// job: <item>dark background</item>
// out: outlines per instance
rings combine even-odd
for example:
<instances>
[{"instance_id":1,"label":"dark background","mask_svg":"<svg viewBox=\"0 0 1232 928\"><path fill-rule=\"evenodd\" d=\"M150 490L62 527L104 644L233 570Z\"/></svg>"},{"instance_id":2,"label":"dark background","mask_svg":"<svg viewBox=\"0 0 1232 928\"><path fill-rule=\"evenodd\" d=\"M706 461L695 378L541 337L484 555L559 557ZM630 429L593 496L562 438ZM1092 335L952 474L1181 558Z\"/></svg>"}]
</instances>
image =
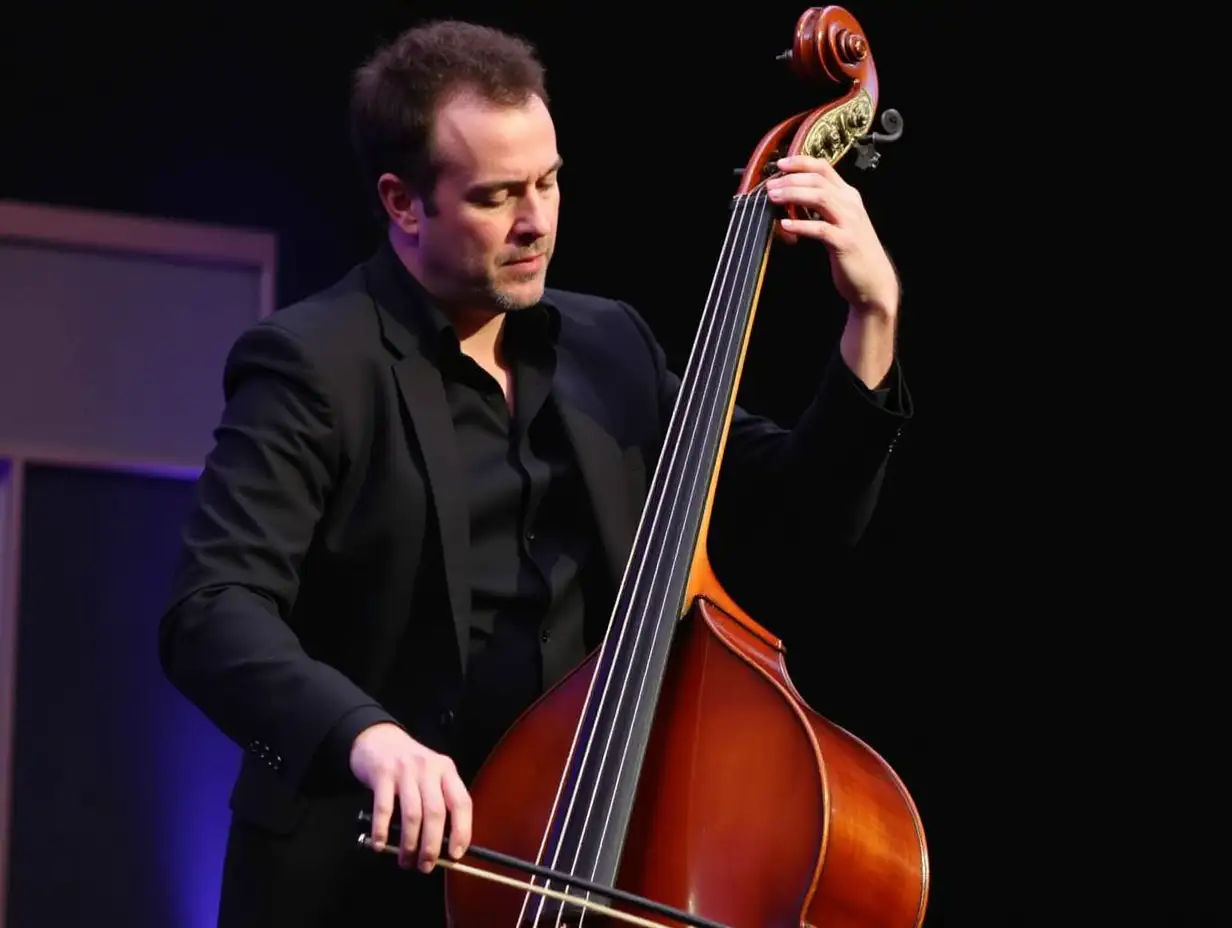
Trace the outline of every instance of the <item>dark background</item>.
<instances>
[{"instance_id":1,"label":"dark background","mask_svg":"<svg viewBox=\"0 0 1232 928\"><path fill-rule=\"evenodd\" d=\"M270 229L279 236L278 303L284 305L334 281L371 249L377 233L364 210L346 137L348 75L377 42L426 17L468 18L520 32L538 44L546 65L565 168L559 248L549 283L627 299L648 318L678 370L683 367L721 246L735 176L764 132L790 113L828 102L839 90L801 86L775 57L787 47L803 5L767 0L751 8L634 7L577 3L400 3L357 0L317 12L309 5L104 5L94 13L55 3L28 8L9 20L0 63L3 144L0 198ZM1025 629L1035 586L1006 583L1007 565L992 527L1015 507L1014 486L989 489L1002 423L987 418L989 342L972 335L974 325L993 333L971 250L955 242L971 207L994 197L951 151L963 105L936 51L960 41L955 21L933 4L867 2L848 6L866 28L881 79L881 106L900 110L905 130L874 172L842 171L858 188L905 282L900 354L918 412L896 446L881 509L862 548L852 560L818 565L796 583L807 614L757 617L786 634L793 677L812 706L870 742L898 770L918 803L932 847L933 880L929 927L1018 924L998 882L1009 833L1005 800L988 782L1021 776L1023 682L1031 679ZM820 247L775 245L742 384L740 403L790 424L808 401L845 318ZM54 902L68 919L118 902L103 885L137 885L102 849L86 871L67 875L50 863L58 851L35 834L56 830L54 790L72 790L71 759L71 748L24 763L19 745L15 790L42 797L14 810L14 871L10 884L10 926L40 923L14 914ZM55 635L23 632L17 730L24 744L42 736L40 713L65 685ZM105 840L160 863L149 805L94 810ZM167 891L157 898L127 901L154 925L198 924ZM149 748L139 736L93 729L90 755L105 769L107 748L134 757ZM168 552L144 551L137 532L128 542L151 566L139 614L155 614ZM35 486L50 518L73 509L70 473ZM193 806L192 777L159 786L154 776L138 789L163 802ZM66 589L22 608L47 615L77 608ZM172 489L157 518L173 525L185 500ZM137 688L123 698L136 707L151 697ZM128 627L133 646L154 628ZM104 649L105 660L124 661L124 647ZM58 744L71 746L80 732L57 732ZM767 815L791 815L763 796ZM98 562L94 582L116 583ZM194 812L223 820L225 808ZM160 886L193 878L164 874Z\"/></svg>"}]
</instances>

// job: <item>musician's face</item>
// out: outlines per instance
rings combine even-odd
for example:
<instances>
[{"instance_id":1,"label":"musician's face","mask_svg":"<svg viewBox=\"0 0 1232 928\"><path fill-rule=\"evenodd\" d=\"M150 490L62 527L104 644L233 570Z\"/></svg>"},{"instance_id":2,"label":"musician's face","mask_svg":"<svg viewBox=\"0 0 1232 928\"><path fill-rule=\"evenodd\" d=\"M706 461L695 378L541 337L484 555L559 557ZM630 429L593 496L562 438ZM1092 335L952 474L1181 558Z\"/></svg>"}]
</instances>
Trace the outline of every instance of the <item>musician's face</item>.
<instances>
[{"instance_id":1,"label":"musician's face","mask_svg":"<svg viewBox=\"0 0 1232 928\"><path fill-rule=\"evenodd\" d=\"M413 202L420 279L442 300L500 312L532 306L541 298L556 236L559 201L557 178L560 163L553 122L543 101L536 96L524 107L500 107L470 96L458 96L439 109L433 141L438 173L431 203L417 197Z\"/></svg>"}]
</instances>

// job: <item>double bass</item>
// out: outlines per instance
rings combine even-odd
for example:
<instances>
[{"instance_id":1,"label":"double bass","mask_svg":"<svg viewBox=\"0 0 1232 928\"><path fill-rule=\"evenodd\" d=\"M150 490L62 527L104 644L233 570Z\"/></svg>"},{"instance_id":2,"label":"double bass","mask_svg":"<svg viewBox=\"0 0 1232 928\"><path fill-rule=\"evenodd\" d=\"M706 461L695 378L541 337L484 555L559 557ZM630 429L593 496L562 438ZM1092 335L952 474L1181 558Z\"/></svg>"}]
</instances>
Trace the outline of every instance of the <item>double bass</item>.
<instances>
[{"instance_id":1,"label":"double bass","mask_svg":"<svg viewBox=\"0 0 1232 928\"><path fill-rule=\"evenodd\" d=\"M767 257L780 228L763 186L779 157L802 153L836 162L855 147L862 167L876 166L875 144L902 131L895 111L882 113L885 136L871 131L878 100L877 74L868 41L855 17L839 6L809 8L798 19L788 61L797 77L844 87L841 98L786 119L761 138L742 172L713 289L706 305L602 646L527 709L492 751L470 788L473 804L472 845L461 862L442 857L450 922L456 928L518 928L620 924L705 928L919 928L930 892L928 853L919 813L901 778L872 748L807 705L788 676L783 643L751 618L724 590L707 560L707 536L717 478Z\"/></svg>"}]
</instances>

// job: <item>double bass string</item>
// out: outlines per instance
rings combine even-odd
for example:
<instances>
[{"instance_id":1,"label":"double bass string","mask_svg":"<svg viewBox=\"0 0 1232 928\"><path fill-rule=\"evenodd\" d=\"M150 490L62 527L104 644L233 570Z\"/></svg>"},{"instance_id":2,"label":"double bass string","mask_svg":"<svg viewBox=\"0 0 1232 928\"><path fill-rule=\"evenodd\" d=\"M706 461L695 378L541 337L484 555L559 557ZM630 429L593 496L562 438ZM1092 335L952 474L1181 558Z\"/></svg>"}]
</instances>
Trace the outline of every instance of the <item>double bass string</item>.
<instances>
[{"instance_id":1,"label":"double bass string","mask_svg":"<svg viewBox=\"0 0 1232 928\"><path fill-rule=\"evenodd\" d=\"M747 316L739 310L751 306L749 288L755 280L748 273L754 269L758 251L755 233L759 218L763 218L765 197L753 194L738 202L739 226L737 249L724 249L724 274L721 292L727 291L727 296L713 301L710 322L707 326L705 354L707 361L705 382L697 375L691 378L689 405L701 394L699 414L683 419L693 427L687 439L687 450L683 462L702 460L707 463L694 478L684 503L685 516L689 515L697 495L705 493L712 471L713 456L718 457L716 421L726 411L727 405L723 385L733 383L725 376L732 372L729 367L736 358L743 338ZM679 558L692 550L690 538L676 519L658 553L648 595L656 595L655 583L671 542L675 542L674 560L679 567ZM632 713L635 719L653 666L648 664L643 665ZM615 796L611 796L599 840L601 846L615 806ZM630 730L626 730L618 769L622 768L630 748ZM653 627L651 648L664 624L662 614ZM626 671L626 678L621 690L621 703L625 698L632 663ZM671 501L670 520L675 518L675 508L681 501L679 495ZM743 286L737 294L729 284L733 278L737 285L743 280ZM712 335L717 319L719 323L719 335ZM685 442L679 439L675 451L679 452ZM715 443L710 450L705 447L707 440ZM615 727L609 732L609 744L615 733ZM662 509L662 499L656 503ZM584 828L589 826L589 814ZM722 357L716 362L715 355Z\"/></svg>"},{"instance_id":2,"label":"double bass string","mask_svg":"<svg viewBox=\"0 0 1232 928\"><path fill-rule=\"evenodd\" d=\"M716 339L713 332L717 321L723 330L733 323L738 331L741 319L730 316L732 305L739 307L739 302L732 302L730 297L710 302L711 313L706 330L705 348L697 358L707 357L709 362L705 370L707 377L704 383L696 373L689 380L686 410L696 403L700 408L693 416L685 415L682 421L694 426L686 442L678 438L674 444L672 468L679 454L683 466L703 455L706 448L697 446L712 432L717 410L715 403L717 398L710 381L723 370L715 366L713 359L715 353L728 354L733 332L721 331ZM662 540L646 596L653 596L661 611L651 631L650 648L652 652L659 633L664 624L664 613L670 602L666 601L669 590L659 589L664 584L657 584L670 539L676 539L676 558L681 554L681 543L688 537L675 512L681 501L681 493L672 498L669 514L669 530L662 536L652 533L652 537ZM751 244L744 223L750 216L749 199L741 199L738 203L738 248L724 250L725 266L720 294L729 289L729 282L733 274L733 264L748 274L747 252ZM636 720L647 682L654 668L650 661L645 661L631 714L630 727L624 730L625 737L616 771L617 782L628 755L632 731L632 722ZM617 797L611 793L598 842L602 846ZM695 477L692 486L684 501L684 514L686 518L700 488ZM623 705L633 670L632 657L626 670L618 705ZM590 827L590 818L596 798L593 794L582 831ZM616 732L614 724L609 730L604 762ZM656 501L656 514L661 514L664 500L660 499ZM704 420L709 428L699 430L695 424ZM639 626L637 637L640 638L645 626L644 620ZM704 476L710 472L707 468L699 472ZM723 345L722 349L715 349L716 342ZM673 625L678 615L671 613ZM709 416L704 415L709 402ZM673 575L668 573L669 586ZM726 315L720 319L720 311ZM679 485L685 485L682 477Z\"/></svg>"},{"instance_id":3,"label":"double bass string","mask_svg":"<svg viewBox=\"0 0 1232 928\"><path fill-rule=\"evenodd\" d=\"M711 382L715 376L724 372L738 354L747 317L740 309L748 309L751 302L748 291L756 279L749 273L758 266L753 262L760 258L756 230L766 228L762 222L768 214L764 192L758 191L737 199L722 254L723 259L716 271L706 306L707 319L697 332L690 368L685 377L687 388L684 396L678 399L669 432L678 436L665 445L657 472L654 504L646 510L653 513L652 533L644 538L639 527L638 537L646 544L658 544L655 563L648 589L643 588L643 576L649 556L639 551L640 564L632 588L632 597L649 597L655 594L660 568L670 551L671 540L675 541L674 559L678 559L687 536L675 512L684 494L675 495L666 518L676 521L665 537L657 532L659 521L665 510L663 483L676 468L678 459L683 467L705 453L705 448L697 447L708 439L715 442L715 418L727 411L721 395L722 383L717 388ZM628 659L616 707L617 721L625 701L637 647L646 621L639 622L632 650L625 655L621 650L631 615L643 615L643 611L627 609L615 643L616 653ZM616 771L617 779L628 756L634 721L653 667L644 661L638 695L633 707L633 719L626 719L627 724L621 726L625 737ZM596 782L591 790L581 834L575 846L572 873L576 871L601 784ZM598 769L600 774L604 771L617 727L615 723L610 725ZM611 789L599 843L605 836L617 799L617 791ZM686 516L700 488L696 476L684 502ZM651 648L655 644L667 604L660 602L658 619L651 633ZM611 690L611 679L609 674L604 682L598 711L601 712ZM566 827L574 811L580 790L573 790L564 822ZM581 766L586 769L595 740L588 738ZM733 277L744 282L738 294L727 293ZM625 588L632 565L631 561L622 580L621 597L626 593ZM563 848L559 845L553 850L552 867L556 865ZM537 926L546 900L541 896L535 922ZM706 363L707 378L703 381L696 369ZM724 362L716 365L713 359L715 355L722 355ZM597 853L592 863L592 877L599 860ZM692 428L685 439L678 437L687 428ZM663 469L663 459L670 453L667 469ZM523 901L523 914L529 900L529 896ZM716 285L721 297L714 299ZM709 467L700 476L709 477ZM560 785L563 789L567 766ZM721 330L715 335L716 322ZM738 244L732 248L733 236ZM593 691L586 700L590 704ZM712 451L717 454L717 442Z\"/></svg>"},{"instance_id":4,"label":"double bass string","mask_svg":"<svg viewBox=\"0 0 1232 928\"><path fill-rule=\"evenodd\" d=\"M721 304L713 300L716 284L721 288L725 285L727 269L721 261L716 269L705 307L705 312L708 318L698 329L690 356L689 368L685 374L685 382L691 389L697 384L696 368L703 362L704 352L698 351L699 343L703 342L703 333L705 333L705 342L709 342L718 308ZM607 653L601 656L596 673L605 672L605 679L598 707L595 711L596 715L602 712L606 698L610 690L610 670L607 659L616 660L610 655L613 648L619 655L629 624L630 616L634 614L632 607L627 605L622 609L614 609L610 622L615 622L617 616L623 613L624 619L621 624L613 647L610 627L603 647ZM680 443L667 440L664 445L656 471L655 483L651 491L652 499L662 495L662 485L671 468L675 466L676 455L679 451ZM642 573L645 567L646 555L644 550L639 550L628 562L618 595L618 601L624 599L630 571L635 563L641 563L633 586L633 591L635 595L641 585ZM687 420L688 412L696 397L695 391L684 396L684 402L678 399L668 431L669 436L681 430L681 423ZM731 254L731 243L734 229L739 231L747 214L744 200L740 200L733 212L721 254L726 257ZM575 807L579 790L574 790L571 795L569 804L562 827L562 835L566 833ZM594 740L588 737L580 764L579 781L585 772L590 758L590 750L594 745ZM643 511L641 523L645 522L647 511L653 511L653 528L657 528L658 519L662 513L662 502L660 501ZM649 536L643 534L643 524L639 524L638 530L635 536L640 547L649 544L657 536L653 530ZM556 846L550 866L556 870L561 848L563 841ZM575 734L574 746L570 753L571 760L576 749L577 739L586 723L585 717ZM536 928L542 915L545 900L541 897L535 919ZM587 696L586 707L592 706L593 690L596 680L592 678L591 689ZM573 764L568 764L562 776L562 782L558 788L557 801L564 784L564 780ZM579 837L573 865L575 871L582 844L581 835ZM667 470L663 466L663 460L670 452L673 456ZM549 832L555 819L555 804L553 814L549 820L547 829ZM597 782L592 790L591 807L598 787ZM523 902L523 918L529 899L528 895ZM720 283L720 273L725 275ZM545 832L545 843L548 836Z\"/></svg>"},{"instance_id":5,"label":"double bass string","mask_svg":"<svg viewBox=\"0 0 1232 928\"><path fill-rule=\"evenodd\" d=\"M736 208L739 220L736 247L723 251L724 279L719 291L727 296L714 300L707 332L704 352L708 358L704 383L695 375L696 384L690 384L689 406L700 392L699 416L682 418L693 427L687 439L688 451L681 456L684 463L702 460L707 464L692 479L683 507L686 515L699 493L704 494L712 470L710 454L717 455L717 445L710 450L705 447L707 439L717 439L716 420L727 411L723 387L732 383L724 375L740 350L746 317L741 308L747 308L750 302L751 271L760 256L757 232L766 213L764 193L759 191L741 198ZM675 563L692 549L692 542L675 517L675 511L682 501L679 492L671 501L668 532L661 545L647 595L654 595L658 575L672 541L675 546L670 561ZM643 664L631 715L636 718L653 667ZM600 846L605 837L615 804L614 794L609 800L599 840ZM629 753L631 726L626 729L618 769L622 769ZM623 704L633 666L631 661L622 686L619 701ZM658 620L652 627L651 650L664 623ZM673 462L685 441L678 441L673 456ZM609 747L616 731L614 726L607 734ZM717 336L712 335L716 322L720 325ZM638 630L639 638L646 623L642 621ZM589 826L590 809L583 829ZM655 505L661 509L663 502L660 498ZM578 924L586 917L583 911Z\"/></svg>"},{"instance_id":6,"label":"double bass string","mask_svg":"<svg viewBox=\"0 0 1232 928\"><path fill-rule=\"evenodd\" d=\"M678 397L655 472L655 477L649 495L654 504L643 510L635 537L639 547L628 561L617 598L618 605L624 599L630 572L636 562L638 567L631 594L635 598L641 586L642 576L648 556L643 548L657 538L658 521L663 509L663 483L674 466L682 443L677 439L672 441L671 436L682 429L681 423L688 420L688 412L696 399L697 367L702 363L705 351L698 351L699 344L709 344L720 302L713 299L716 285L722 290L731 264L726 260L732 252L730 245L733 237L733 230L739 230L746 216L745 199L740 199L732 215L721 252L721 259L716 268L704 309L703 323L699 325L690 354L690 361L682 382L691 389L684 397ZM569 756L572 761L578 738L586 724L586 711L592 704L594 686L598 675L603 672L604 678L596 718L602 711L610 691L611 673L606 660L614 650L619 656L632 617L641 613L634 612L635 603L613 609L601 657L591 682L584 709L584 714L576 732ZM570 874L575 875L586 829L599 787L597 774L596 782L592 788L585 821L577 842ZM564 821L561 826L562 837L566 832L576 804L579 790L574 789L571 793ZM588 734L580 763L579 781L586 769L594 741ZM614 721L609 728L609 735L599 766L603 768L615 729ZM557 869L563 841L557 843L549 867ZM652 531L647 535L642 532L648 511L653 511ZM564 785L565 779L573 766L572 762L566 764L557 793L557 802ZM622 617L613 648L611 639L612 626L618 615ZM545 901L541 896L533 925L538 928ZM545 831L544 844L555 819L555 803ZM644 621L638 623L636 644L644 627ZM528 893L523 902L523 919L530 899ZM632 653L624 680L627 686L628 673L632 670ZM663 467L664 458L670 453L671 459L667 468ZM591 879L597 866L597 856L591 868ZM563 910L557 916L558 928ZM550 879L543 885L550 886Z\"/></svg>"}]
</instances>

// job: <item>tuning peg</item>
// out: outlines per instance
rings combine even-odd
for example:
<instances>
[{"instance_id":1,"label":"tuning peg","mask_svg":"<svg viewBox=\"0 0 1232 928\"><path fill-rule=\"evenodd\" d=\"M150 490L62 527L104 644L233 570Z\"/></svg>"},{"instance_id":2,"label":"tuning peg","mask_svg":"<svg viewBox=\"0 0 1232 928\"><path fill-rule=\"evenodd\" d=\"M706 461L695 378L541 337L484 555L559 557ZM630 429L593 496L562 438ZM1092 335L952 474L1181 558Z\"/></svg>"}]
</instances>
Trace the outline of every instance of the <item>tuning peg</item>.
<instances>
[{"instance_id":1,"label":"tuning peg","mask_svg":"<svg viewBox=\"0 0 1232 928\"><path fill-rule=\"evenodd\" d=\"M881 116L881 123L886 133L871 133L872 140L878 142L890 142L898 140L903 135L903 123L901 115L896 109L886 109Z\"/></svg>"},{"instance_id":2,"label":"tuning peg","mask_svg":"<svg viewBox=\"0 0 1232 928\"><path fill-rule=\"evenodd\" d=\"M776 61L783 61L790 62L793 56L792 50L790 48L776 56Z\"/></svg>"},{"instance_id":3,"label":"tuning peg","mask_svg":"<svg viewBox=\"0 0 1232 928\"><path fill-rule=\"evenodd\" d=\"M871 132L855 142L855 146L857 150L856 168L862 170L871 170L876 168L881 158L881 153L877 151L875 147L877 143L887 143L897 141L901 136L903 131L901 114L897 110L889 109L883 112L881 119L882 126L887 130L885 133Z\"/></svg>"}]
</instances>

